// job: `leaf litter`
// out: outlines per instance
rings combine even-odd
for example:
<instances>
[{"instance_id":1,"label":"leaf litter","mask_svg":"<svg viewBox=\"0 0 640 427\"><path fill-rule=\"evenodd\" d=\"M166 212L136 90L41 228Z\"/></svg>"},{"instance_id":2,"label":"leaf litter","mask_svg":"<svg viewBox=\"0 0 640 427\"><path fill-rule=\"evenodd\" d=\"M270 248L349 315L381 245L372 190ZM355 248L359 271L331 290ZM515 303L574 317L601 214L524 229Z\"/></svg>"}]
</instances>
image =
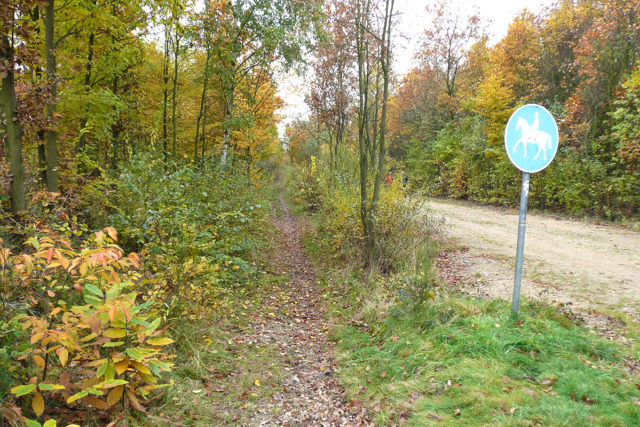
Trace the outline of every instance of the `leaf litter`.
<instances>
[{"instance_id":1,"label":"leaf litter","mask_svg":"<svg viewBox=\"0 0 640 427\"><path fill-rule=\"evenodd\" d=\"M281 194L278 199L282 215L273 219L280 235L273 256L273 266L277 273L288 276L290 280L277 284L280 288L278 293L285 297L271 299L268 315L262 315L252 323L255 340L277 346L283 367L283 375L276 386L278 390L268 398L261 398L256 403L256 413L249 425L267 425L362 426L371 424L367 411L356 398L346 403L345 393L338 383L333 346L327 335L327 322L322 302L322 295L317 286L312 266L305 253L299 235L300 226Z\"/></svg>"}]
</instances>

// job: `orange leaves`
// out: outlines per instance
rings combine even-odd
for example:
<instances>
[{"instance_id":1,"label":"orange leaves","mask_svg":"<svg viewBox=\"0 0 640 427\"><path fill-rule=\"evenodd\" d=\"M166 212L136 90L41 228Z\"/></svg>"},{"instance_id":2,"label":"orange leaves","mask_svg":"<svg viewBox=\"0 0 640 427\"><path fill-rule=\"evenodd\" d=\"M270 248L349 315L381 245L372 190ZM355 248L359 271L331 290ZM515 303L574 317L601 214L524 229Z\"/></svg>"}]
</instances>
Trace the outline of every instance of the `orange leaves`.
<instances>
[{"instance_id":1,"label":"orange leaves","mask_svg":"<svg viewBox=\"0 0 640 427\"><path fill-rule=\"evenodd\" d=\"M128 322L131 320L131 311L129 307L125 304L121 302L115 302L108 308L108 317L110 322L123 321L125 318Z\"/></svg>"},{"instance_id":2,"label":"orange leaves","mask_svg":"<svg viewBox=\"0 0 640 427\"><path fill-rule=\"evenodd\" d=\"M139 257L136 253L132 252L128 255L128 258L131 263L135 268L139 268L140 264L139 261Z\"/></svg>"},{"instance_id":3,"label":"orange leaves","mask_svg":"<svg viewBox=\"0 0 640 427\"><path fill-rule=\"evenodd\" d=\"M116 305L112 305L109 309L108 314L109 319L112 323L113 322L115 321L116 311L117 308Z\"/></svg>"},{"instance_id":4,"label":"orange leaves","mask_svg":"<svg viewBox=\"0 0 640 427\"><path fill-rule=\"evenodd\" d=\"M36 365L41 368L44 368L45 364L45 359L38 355L33 355L32 357Z\"/></svg>"},{"instance_id":5,"label":"orange leaves","mask_svg":"<svg viewBox=\"0 0 640 427\"><path fill-rule=\"evenodd\" d=\"M144 412L143 402L135 396L147 396L157 385L157 375L171 368L162 349L174 341L162 336L158 329L160 318L147 319L148 309L154 304L150 301L136 306L137 294L126 288L136 285L140 275L135 269L139 268L141 260L136 253L126 255L115 243L117 234L114 228L106 228L88 239L84 247L76 251L63 240L45 236L39 239L30 239L28 245L35 252L13 256L8 250L1 250L0 257L5 266L10 266L24 288L27 300L46 308L43 312L35 309L36 316L21 315L23 330L29 332L27 350L18 358L37 370L39 378L59 371L58 384L47 383L47 377L37 386L35 377L27 384L12 388L12 393L17 397L31 394L31 408L38 417L45 413L45 393L58 394L55 399L62 397L70 404L88 404L97 409L108 410L124 398L132 407ZM74 288L80 291L84 304L78 303L78 295L67 301ZM84 378L76 383L71 378Z\"/></svg>"},{"instance_id":6,"label":"orange leaves","mask_svg":"<svg viewBox=\"0 0 640 427\"><path fill-rule=\"evenodd\" d=\"M117 231L112 227L108 227L104 229L115 243L117 240Z\"/></svg>"},{"instance_id":7,"label":"orange leaves","mask_svg":"<svg viewBox=\"0 0 640 427\"><path fill-rule=\"evenodd\" d=\"M44 332L38 332L34 334L33 334L30 339L30 342L32 345L35 344L43 338L45 334Z\"/></svg>"}]
</instances>

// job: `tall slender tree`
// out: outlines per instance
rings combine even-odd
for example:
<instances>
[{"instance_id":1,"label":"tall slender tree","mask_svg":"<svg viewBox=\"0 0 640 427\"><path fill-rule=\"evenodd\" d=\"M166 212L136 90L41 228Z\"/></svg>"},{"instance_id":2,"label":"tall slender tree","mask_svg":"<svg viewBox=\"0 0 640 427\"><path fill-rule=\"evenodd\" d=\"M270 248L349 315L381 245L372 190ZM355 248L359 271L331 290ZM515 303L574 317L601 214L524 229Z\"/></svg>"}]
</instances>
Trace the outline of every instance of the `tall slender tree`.
<instances>
[{"instance_id":1,"label":"tall slender tree","mask_svg":"<svg viewBox=\"0 0 640 427\"><path fill-rule=\"evenodd\" d=\"M22 148L22 133L20 124L17 118L17 106L15 90L15 81L14 34L12 29L10 34L0 34L0 75L2 79L2 85L0 89L0 105L3 113L6 132L6 146L11 175L10 182L11 211L15 214L25 209L24 170ZM10 14L2 13L3 17L8 17L12 28L14 20L13 9Z\"/></svg>"},{"instance_id":2,"label":"tall slender tree","mask_svg":"<svg viewBox=\"0 0 640 427\"><path fill-rule=\"evenodd\" d=\"M49 0L44 9L45 51L47 76L49 83L49 88L52 99L47 108L47 113L51 122L55 122L55 117L57 113L57 86L58 80L55 48L56 42L54 34L55 18L55 7L54 0ZM58 162L58 132L54 127L50 127L46 132L46 142L47 190L51 192L58 192L58 175L59 169Z\"/></svg>"},{"instance_id":3,"label":"tall slender tree","mask_svg":"<svg viewBox=\"0 0 640 427\"><path fill-rule=\"evenodd\" d=\"M378 204L386 154L386 125L389 84L391 76L391 37L394 21L393 16L394 0L385 0L380 4L372 0L358 0L355 6L354 21L354 36L358 70L358 102L357 113L360 178L360 213L365 239L368 267L374 267L377 257L376 222ZM382 23L376 20L378 7L382 8ZM382 87L378 84L382 80Z\"/></svg>"}]
</instances>

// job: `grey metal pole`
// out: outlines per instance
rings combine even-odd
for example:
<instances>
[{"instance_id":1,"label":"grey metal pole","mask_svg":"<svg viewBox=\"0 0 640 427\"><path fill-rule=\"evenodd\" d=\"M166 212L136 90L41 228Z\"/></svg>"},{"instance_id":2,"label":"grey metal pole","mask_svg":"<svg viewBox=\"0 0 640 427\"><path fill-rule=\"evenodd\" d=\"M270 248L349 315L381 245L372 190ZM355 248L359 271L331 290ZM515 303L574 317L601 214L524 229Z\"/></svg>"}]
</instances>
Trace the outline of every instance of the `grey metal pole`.
<instances>
[{"instance_id":1,"label":"grey metal pole","mask_svg":"<svg viewBox=\"0 0 640 427\"><path fill-rule=\"evenodd\" d=\"M512 305L512 312L514 315L518 315L519 309L522 268L524 248L526 222L527 206L528 202L530 173L526 172L522 172L522 181L520 205L519 220L516 261L513 298Z\"/></svg>"}]
</instances>

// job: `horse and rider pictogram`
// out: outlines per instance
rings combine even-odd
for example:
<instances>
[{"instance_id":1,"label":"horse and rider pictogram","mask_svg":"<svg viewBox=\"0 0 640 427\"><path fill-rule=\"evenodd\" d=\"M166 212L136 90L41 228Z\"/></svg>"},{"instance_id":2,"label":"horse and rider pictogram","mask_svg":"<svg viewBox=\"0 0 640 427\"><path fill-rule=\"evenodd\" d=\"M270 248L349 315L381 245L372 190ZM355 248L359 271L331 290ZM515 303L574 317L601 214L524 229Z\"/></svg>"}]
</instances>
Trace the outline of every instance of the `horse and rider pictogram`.
<instances>
[{"instance_id":1,"label":"horse and rider pictogram","mask_svg":"<svg viewBox=\"0 0 640 427\"><path fill-rule=\"evenodd\" d=\"M521 107L513 113L505 130L505 146L510 159L521 171L533 173L542 170L553 160L558 148L558 130L553 116L542 106L530 104ZM529 148L530 143L538 149L532 157Z\"/></svg>"}]
</instances>

